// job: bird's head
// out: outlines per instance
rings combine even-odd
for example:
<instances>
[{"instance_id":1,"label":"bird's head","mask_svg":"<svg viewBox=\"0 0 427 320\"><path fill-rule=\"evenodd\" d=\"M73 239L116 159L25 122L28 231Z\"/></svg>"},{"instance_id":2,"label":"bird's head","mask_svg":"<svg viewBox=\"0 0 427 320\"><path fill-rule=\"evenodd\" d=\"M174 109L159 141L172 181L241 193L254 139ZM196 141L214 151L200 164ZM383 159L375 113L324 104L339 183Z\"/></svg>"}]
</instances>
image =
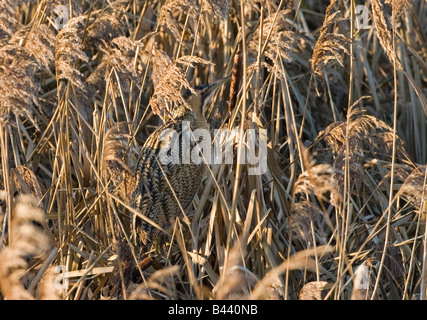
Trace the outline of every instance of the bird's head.
<instances>
[{"instance_id":1,"label":"bird's head","mask_svg":"<svg viewBox=\"0 0 427 320\"><path fill-rule=\"evenodd\" d=\"M200 113L205 116L205 109L210 101L210 99L217 90L219 88L231 78L229 77L225 77L214 82L210 84L206 84L197 86L194 89L196 93L195 94L188 90L183 94L184 98L191 107L194 112Z\"/></svg>"}]
</instances>

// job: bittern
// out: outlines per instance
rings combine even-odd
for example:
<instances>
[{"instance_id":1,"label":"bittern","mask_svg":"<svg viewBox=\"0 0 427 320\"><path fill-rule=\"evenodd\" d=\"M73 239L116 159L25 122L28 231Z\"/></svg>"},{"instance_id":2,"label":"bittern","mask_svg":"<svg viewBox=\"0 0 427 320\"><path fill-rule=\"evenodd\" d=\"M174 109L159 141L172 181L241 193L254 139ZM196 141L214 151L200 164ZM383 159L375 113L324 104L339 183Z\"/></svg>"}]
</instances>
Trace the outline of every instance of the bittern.
<instances>
[{"instance_id":1,"label":"bittern","mask_svg":"<svg viewBox=\"0 0 427 320\"><path fill-rule=\"evenodd\" d=\"M139 214L134 215L133 223L136 234L145 245L159 239L162 233L159 227L166 231L171 224L172 220L179 216L183 210L187 210L200 187L206 168L206 164L203 160L200 164L192 163L162 163L160 156L162 151L170 149L171 140L161 139L161 135L171 129L179 135L179 142L177 146L180 157L183 153L182 139L184 134L183 130L188 125L191 133L197 129L209 129L205 116L205 110L208 100L207 98L230 78L223 78L212 84L195 87L195 94L188 91L182 95L192 110L183 105L179 106L170 120L158 128L148 137L141 150L136 170L136 184L133 196L135 208ZM141 219L141 215L152 221Z\"/></svg>"}]
</instances>

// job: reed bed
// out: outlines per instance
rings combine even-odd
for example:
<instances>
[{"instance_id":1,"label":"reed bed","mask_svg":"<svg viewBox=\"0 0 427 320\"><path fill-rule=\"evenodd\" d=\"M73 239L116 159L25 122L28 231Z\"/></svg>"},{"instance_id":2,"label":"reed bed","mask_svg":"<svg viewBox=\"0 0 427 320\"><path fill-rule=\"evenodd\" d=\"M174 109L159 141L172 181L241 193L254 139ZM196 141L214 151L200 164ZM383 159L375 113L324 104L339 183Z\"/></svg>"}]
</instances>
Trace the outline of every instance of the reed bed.
<instances>
[{"instance_id":1,"label":"reed bed","mask_svg":"<svg viewBox=\"0 0 427 320\"><path fill-rule=\"evenodd\" d=\"M427 292L427 168L427 45L427 2L420 0L240 1L218 0L1 0L0 5L0 279L1 299L58 299L75 300L130 299L202 300L211 299L334 299L368 299L425 300ZM249 175L250 166L236 161L243 140L232 141L233 164L212 164L189 210L172 224L163 244L145 253L132 239L132 196L138 152L148 135L173 114L177 104L186 104L181 89L193 90L196 85L211 83L233 73L234 81L211 98L207 118L212 129L250 128L267 133L266 171L259 175ZM367 14L362 20L357 6L364 6Z\"/></svg>"}]
</instances>

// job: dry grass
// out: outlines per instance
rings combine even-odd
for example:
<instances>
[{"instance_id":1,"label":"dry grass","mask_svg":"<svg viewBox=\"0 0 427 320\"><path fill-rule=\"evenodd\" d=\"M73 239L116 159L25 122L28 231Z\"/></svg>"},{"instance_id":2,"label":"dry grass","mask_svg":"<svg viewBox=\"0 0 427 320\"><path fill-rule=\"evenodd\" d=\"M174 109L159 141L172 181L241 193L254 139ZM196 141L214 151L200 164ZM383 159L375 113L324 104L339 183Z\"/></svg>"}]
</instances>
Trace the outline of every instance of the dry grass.
<instances>
[{"instance_id":1,"label":"dry grass","mask_svg":"<svg viewBox=\"0 0 427 320\"><path fill-rule=\"evenodd\" d=\"M264 1L133 0L99 1L15 1L0 1L0 290L0 299L57 299L80 300L115 299L426 299L427 291L427 147L427 95L426 2L398 0ZM151 251L142 250L136 241L132 224L135 171L139 150L149 135L182 104L187 108L184 91L230 75L234 67L233 83L211 98L207 116L213 128L266 128L268 142L267 171L261 175L249 175L249 166L235 163L242 141L233 141L234 164L212 164L186 214L174 222L163 243ZM364 3L371 13L367 29L355 29L355 6ZM70 20L58 25L58 6L66 6ZM60 267L67 278L57 273Z\"/></svg>"}]
</instances>

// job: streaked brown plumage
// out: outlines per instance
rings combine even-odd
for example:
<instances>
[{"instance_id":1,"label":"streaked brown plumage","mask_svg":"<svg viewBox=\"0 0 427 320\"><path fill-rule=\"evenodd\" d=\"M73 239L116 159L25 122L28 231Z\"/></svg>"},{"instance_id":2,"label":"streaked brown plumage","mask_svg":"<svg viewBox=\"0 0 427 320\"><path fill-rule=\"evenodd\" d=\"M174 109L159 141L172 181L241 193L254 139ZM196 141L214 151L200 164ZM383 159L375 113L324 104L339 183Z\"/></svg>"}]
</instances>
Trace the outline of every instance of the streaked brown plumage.
<instances>
[{"instance_id":1,"label":"streaked brown plumage","mask_svg":"<svg viewBox=\"0 0 427 320\"><path fill-rule=\"evenodd\" d=\"M179 107L171 119L157 129L149 136L140 152L140 158L137 165L136 174L136 184L133 196L135 209L142 215L154 222L157 226L137 216L133 217L135 230L141 241L146 244L155 240L161 235L161 231L158 227L165 229L169 227L173 219L180 215L182 211L187 209L200 187L206 168L206 164L184 164L180 163L176 164L164 164L160 162L159 155L162 148L169 148L165 144L171 144L170 140L161 140L159 136L167 130L175 130L179 135L179 154L181 160L182 148L183 122L187 121L191 130L202 129L209 130L204 113L204 106L207 96L228 79L224 78L211 85L207 85L196 87L196 94L190 94L186 100L193 110L190 110L184 106Z\"/></svg>"}]
</instances>

